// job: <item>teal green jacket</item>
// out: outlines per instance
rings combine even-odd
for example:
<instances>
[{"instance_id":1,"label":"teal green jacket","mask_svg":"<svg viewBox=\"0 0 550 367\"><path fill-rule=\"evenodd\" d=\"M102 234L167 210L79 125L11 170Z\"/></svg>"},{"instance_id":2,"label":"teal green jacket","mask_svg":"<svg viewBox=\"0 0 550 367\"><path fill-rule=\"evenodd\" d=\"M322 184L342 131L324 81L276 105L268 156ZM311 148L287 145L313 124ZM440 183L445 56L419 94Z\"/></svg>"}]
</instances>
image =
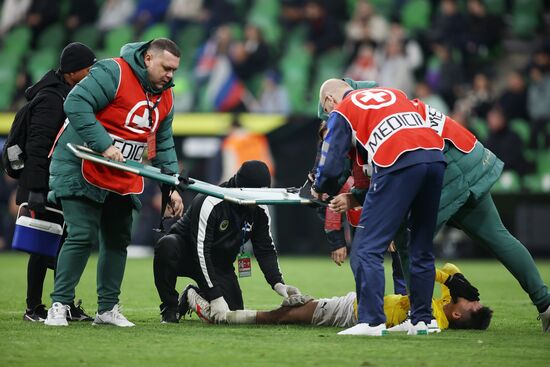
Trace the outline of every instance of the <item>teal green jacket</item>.
<instances>
[{"instance_id":1,"label":"teal green jacket","mask_svg":"<svg viewBox=\"0 0 550 367\"><path fill-rule=\"evenodd\" d=\"M50 167L50 189L49 200L53 201L65 197L85 197L96 202L103 203L108 192L86 182L81 173L81 160L72 154L66 147L66 143L85 144L95 151L103 152L113 143L112 139L100 122L96 119L95 114L104 108L114 99L119 82L120 72L118 65L113 59L106 59L98 62L91 69L89 75L73 88L64 103L64 107L69 123L55 146ZM168 115L160 125L156 135L156 156L151 163L157 167L164 167L174 172L178 172L178 166L172 131L173 108ZM150 43L140 42L124 45L121 50L121 57L127 61L139 79L144 90L154 95L163 92L153 88L149 81L144 63L143 55ZM136 196L132 195L134 206L140 208L140 203ZM163 90L174 86L170 83L163 88Z\"/></svg>"},{"instance_id":2,"label":"teal green jacket","mask_svg":"<svg viewBox=\"0 0 550 367\"><path fill-rule=\"evenodd\" d=\"M478 141L472 152L466 154L455 148L453 144L445 141L444 154L447 164L440 201L437 223L437 229L440 229L466 202L471 194L476 200L487 193L500 176L503 168L503 162L487 149ZM370 81L355 81L348 79L344 79L353 89L370 88L377 86L376 82ZM360 204L364 201L366 194L366 190L356 190L352 192ZM319 104L319 118L324 119L328 118Z\"/></svg>"}]
</instances>

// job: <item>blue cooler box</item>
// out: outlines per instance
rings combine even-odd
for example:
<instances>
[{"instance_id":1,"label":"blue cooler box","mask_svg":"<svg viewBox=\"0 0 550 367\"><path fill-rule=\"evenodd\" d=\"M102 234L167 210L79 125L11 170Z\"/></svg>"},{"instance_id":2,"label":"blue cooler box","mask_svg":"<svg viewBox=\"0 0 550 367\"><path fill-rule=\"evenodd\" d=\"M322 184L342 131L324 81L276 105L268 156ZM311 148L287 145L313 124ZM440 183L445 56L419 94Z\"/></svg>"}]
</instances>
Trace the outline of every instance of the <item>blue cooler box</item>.
<instances>
[{"instance_id":1,"label":"blue cooler box","mask_svg":"<svg viewBox=\"0 0 550 367\"><path fill-rule=\"evenodd\" d=\"M15 229L12 244L12 248L18 250L26 252L40 254L48 256L56 257L63 233L63 226L57 223L47 221L24 216L19 216L16 221ZM48 208L48 210L61 213L61 211ZM27 205L23 203L21 206Z\"/></svg>"}]
</instances>

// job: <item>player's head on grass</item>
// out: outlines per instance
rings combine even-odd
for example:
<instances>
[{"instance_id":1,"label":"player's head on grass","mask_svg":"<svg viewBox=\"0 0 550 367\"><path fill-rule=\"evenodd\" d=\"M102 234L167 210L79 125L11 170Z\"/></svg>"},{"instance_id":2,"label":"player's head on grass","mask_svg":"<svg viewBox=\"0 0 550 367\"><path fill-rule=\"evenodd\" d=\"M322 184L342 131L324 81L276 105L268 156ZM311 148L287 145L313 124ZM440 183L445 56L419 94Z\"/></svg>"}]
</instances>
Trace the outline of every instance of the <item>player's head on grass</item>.
<instances>
[{"instance_id":1,"label":"player's head on grass","mask_svg":"<svg viewBox=\"0 0 550 367\"><path fill-rule=\"evenodd\" d=\"M457 299L452 301L444 307L444 310L448 320L450 329L474 329L483 330L487 329L491 321L493 312L490 308L483 305L478 301L470 301L459 296Z\"/></svg>"}]
</instances>

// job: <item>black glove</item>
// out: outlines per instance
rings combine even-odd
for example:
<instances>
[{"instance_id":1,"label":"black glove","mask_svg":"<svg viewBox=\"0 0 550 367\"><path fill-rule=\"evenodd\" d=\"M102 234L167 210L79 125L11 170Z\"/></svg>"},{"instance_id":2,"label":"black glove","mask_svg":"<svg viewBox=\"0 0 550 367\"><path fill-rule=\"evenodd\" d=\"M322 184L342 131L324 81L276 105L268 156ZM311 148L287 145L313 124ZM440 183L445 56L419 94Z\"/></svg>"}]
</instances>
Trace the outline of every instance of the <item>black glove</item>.
<instances>
[{"instance_id":1,"label":"black glove","mask_svg":"<svg viewBox=\"0 0 550 367\"><path fill-rule=\"evenodd\" d=\"M46 212L45 201L45 195L41 192L30 191L29 193L28 200L28 208L33 211L37 213L43 214Z\"/></svg>"},{"instance_id":2,"label":"black glove","mask_svg":"<svg viewBox=\"0 0 550 367\"><path fill-rule=\"evenodd\" d=\"M459 273L454 273L456 274L450 276L444 284L449 288L452 297L455 303L458 297L464 298L470 301L479 301L479 292L477 288L470 284L463 274Z\"/></svg>"}]
</instances>

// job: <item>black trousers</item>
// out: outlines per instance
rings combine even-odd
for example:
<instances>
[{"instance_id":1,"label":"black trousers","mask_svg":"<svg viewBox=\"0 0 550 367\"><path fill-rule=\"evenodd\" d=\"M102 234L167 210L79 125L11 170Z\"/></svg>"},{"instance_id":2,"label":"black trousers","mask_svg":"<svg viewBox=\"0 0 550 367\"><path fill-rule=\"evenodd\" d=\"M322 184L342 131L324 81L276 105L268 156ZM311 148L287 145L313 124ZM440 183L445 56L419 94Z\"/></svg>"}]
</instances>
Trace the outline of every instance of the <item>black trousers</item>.
<instances>
[{"instance_id":1,"label":"black trousers","mask_svg":"<svg viewBox=\"0 0 550 367\"><path fill-rule=\"evenodd\" d=\"M30 254L27 269L27 293L26 304L28 309L32 309L41 304L42 304L42 300L43 286L46 274L48 268L55 270L55 266L56 258L49 256L37 254Z\"/></svg>"},{"instance_id":2,"label":"black trousers","mask_svg":"<svg viewBox=\"0 0 550 367\"><path fill-rule=\"evenodd\" d=\"M178 276L191 278L196 282L201 291L201 295L210 301L207 292L209 288L206 280L199 265L197 255L193 253L192 249L183 241L182 237L176 234L170 234L161 238L156 244L153 263L155 283L158 292L162 303L160 306L161 310L166 307L171 308L177 307L178 299L178 291L175 289ZM222 290L222 294L228 305L231 310L236 310L244 308L242 293L232 264L224 264L219 266L215 266L215 275L217 280L217 284Z\"/></svg>"}]
</instances>

